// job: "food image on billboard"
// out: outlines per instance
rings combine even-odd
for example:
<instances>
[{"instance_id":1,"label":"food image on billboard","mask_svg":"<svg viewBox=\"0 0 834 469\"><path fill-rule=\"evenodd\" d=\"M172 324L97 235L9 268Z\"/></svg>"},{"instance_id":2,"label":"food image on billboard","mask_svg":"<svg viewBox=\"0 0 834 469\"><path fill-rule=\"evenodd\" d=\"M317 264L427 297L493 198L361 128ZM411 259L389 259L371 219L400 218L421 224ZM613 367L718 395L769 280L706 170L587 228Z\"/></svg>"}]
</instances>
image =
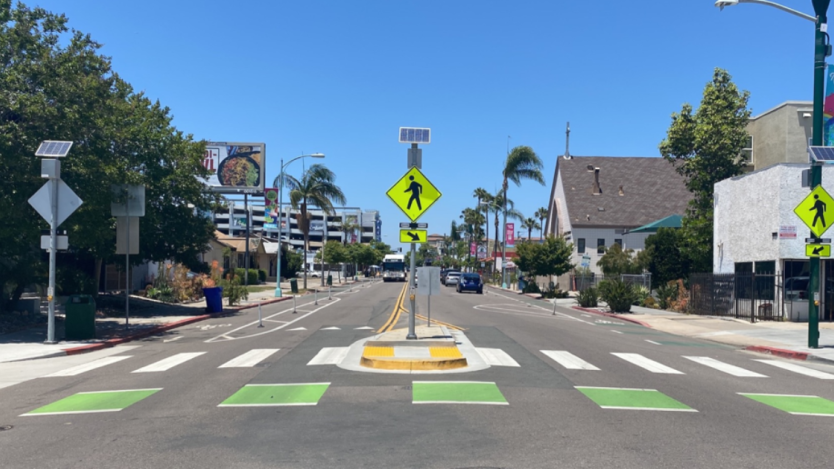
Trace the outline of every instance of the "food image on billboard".
<instances>
[{"instance_id":1,"label":"food image on billboard","mask_svg":"<svg viewBox=\"0 0 834 469\"><path fill-rule=\"evenodd\" d=\"M224 193L262 193L264 188L265 168L265 143L212 142L208 142L206 148L203 159L203 166L209 170L211 174L205 181L212 191Z\"/></svg>"}]
</instances>

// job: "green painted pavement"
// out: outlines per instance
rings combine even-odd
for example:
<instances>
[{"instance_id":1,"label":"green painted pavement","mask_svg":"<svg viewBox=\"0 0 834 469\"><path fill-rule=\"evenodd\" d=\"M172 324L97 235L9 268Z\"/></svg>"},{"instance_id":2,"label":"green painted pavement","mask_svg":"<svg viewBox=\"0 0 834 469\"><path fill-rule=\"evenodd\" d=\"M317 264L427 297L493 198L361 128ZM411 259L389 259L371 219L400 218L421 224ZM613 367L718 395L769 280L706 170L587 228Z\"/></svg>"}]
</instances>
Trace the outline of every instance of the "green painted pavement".
<instances>
[{"instance_id":1,"label":"green painted pavement","mask_svg":"<svg viewBox=\"0 0 834 469\"><path fill-rule=\"evenodd\" d=\"M413 404L440 403L455 403L478 404L509 405L495 383L491 382L435 382L415 381L412 388Z\"/></svg>"},{"instance_id":2,"label":"green painted pavement","mask_svg":"<svg viewBox=\"0 0 834 469\"><path fill-rule=\"evenodd\" d=\"M110 412L119 411L158 392L161 388L145 389L78 393L34 410L22 415L26 416L58 414L77 413Z\"/></svg>"},{"instance_id":3,"label":"green painted pavement","mask_svg":"<svg viewBox=\"0 0 834 469\"><path fill-rule=\"evenodd\" d=\"M648 389L585 387L577 386L578 390L601 407L607 409L633 409L644 410L675 411L698 412L682 403L656 390Z\"/></svg>"},{"instance_id":4,"label":"green painted pavement","mask_svg":"<svg viewBox=\"0 0 834 469\"><path fill-rule=\"evenodd\" d=\"M796 415L805 415L834 416L834 402L817 396L793 395L759 394L749 393L738 393L741 395L774 408Z\"/></svg>"},{"instance_id":5,"label":"green painted pavement","mask_svg":"<svg viewBox=\"0 0 834 469\"><path fill-rule=\"evenodd\" d=\"M243 406L289 406L316 405L328 388L331 383L301 383L297 384L284 384L246 385L219 405L220 407Z\"/></svg>"}]
</instances>

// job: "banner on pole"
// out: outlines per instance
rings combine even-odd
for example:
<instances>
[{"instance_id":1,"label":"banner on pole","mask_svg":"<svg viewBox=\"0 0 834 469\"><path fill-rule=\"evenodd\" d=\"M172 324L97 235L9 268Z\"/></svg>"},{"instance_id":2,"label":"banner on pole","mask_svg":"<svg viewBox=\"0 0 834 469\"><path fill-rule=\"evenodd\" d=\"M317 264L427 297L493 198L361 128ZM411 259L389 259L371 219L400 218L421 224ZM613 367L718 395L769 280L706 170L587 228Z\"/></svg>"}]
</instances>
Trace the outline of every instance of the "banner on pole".
<instances>
[{"instance_id":1,"label":"banner on pole","mask_svg":"<svg viewBox=\"0 0 834 469\"><path fill-rule=\"evenodd\" d=\"M514 246L514 223L507 223L505 228L506 230L505 235L506 245L509 246Z\"/></svg>"},{"instance_id":2,"label":"banner on pole","mask_svg":"<svg viewBox=\"0 0 834 469\"><path fill-rule=\"evenodd\" d=\"M823 146L834 146L834 64L829 64L827 68L827 73L825 83L825 89L823 125Z\"/></svg>"}]
</instances>

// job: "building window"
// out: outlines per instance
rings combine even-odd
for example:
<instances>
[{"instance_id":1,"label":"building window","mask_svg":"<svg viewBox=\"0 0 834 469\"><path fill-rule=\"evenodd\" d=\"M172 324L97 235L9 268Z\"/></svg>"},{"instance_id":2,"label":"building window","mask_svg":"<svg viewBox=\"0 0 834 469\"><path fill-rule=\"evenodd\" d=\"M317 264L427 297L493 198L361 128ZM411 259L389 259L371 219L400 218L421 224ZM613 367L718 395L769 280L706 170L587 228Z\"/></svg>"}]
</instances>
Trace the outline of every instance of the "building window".
<instances>
[{"instance_id":1,"label":"building window","mask_svg":"<svg viewBox=\"0 0 834 469\"><path fill-rule=\"evenodd\" d=\"M622 240L622 239L614 239L614 244L616 244L620 246L621 249L623 247Z\"/></svg>"},{"instance_id":2,"label":"building window","mask_svg":"<svg viewBox=\"0 0 834 469\"><path fill-rule=\"evenodd\" d=\"M735 263L735 273L753 273L753 263L751 262L744 262L740 263Z\"/></svg>"},{"instance_id":3,"label":"building window","mask_svg":"<svg viewBox=\"0 0 834 469\"><path fill-rule=\"evenodd\" d=\"M577 240L577 252L580 253L585 253L585 240L584 238L580 238L578 239Z\"/></svg>"},{"instance_id":4,"label":"building window","mask_svg":"<svg viewBox=\"0 0 834 469\"><path fill-rule=\"evenodd\" d=\"M741 157L743 161L748 164L752 164L753 154L753 135L749 135L745 147L741 151Z\"/></svg>"},{"instance_id":5,"label":"building window","mask_svg":"<svg viewBox=\"0 0 834 469\"><path fill-rule=\"evenodd\" d=\"M604 254L605 250L605 239L598 239L597 242L597 253L600 254Z\"/></svg>"}]
</instances>

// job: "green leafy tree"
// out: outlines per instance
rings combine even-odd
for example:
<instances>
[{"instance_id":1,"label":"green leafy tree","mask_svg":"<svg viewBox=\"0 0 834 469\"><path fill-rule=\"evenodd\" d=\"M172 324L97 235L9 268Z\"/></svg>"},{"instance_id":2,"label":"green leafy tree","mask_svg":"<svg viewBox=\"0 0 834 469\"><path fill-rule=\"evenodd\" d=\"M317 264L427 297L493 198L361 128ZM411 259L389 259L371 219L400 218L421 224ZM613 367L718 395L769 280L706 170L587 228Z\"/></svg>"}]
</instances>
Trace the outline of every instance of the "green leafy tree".
<instances>
[{"instance_id":1,"label":"green leafy tree","mask_svg":"<svg viewBox=\"0 0 834 469\"><path fill-rule=\"evenodd\" d=\"M62 178L85 203L60 226L69 234L72 251L59 254L59 279L86 277L73 285L86 284L96 292L101 263L115 259L115 220L110 216L111 184L133 184L146 186L146 214L140 222L140 255L131 257L135 262L172 260L199 270L198 254L204 251L215 230L210 220L201 214L210 211L217 201L196 178L209 175L201 161L206 146L173 127L169 109L137 92L111 69L110 59L97 53L100 46L90 36L67 28L67 17L7 0L0 1L0 169L0 255L0 311L7 310L18 298L27 284L44 281L46 268L39 249L39 233L48 225L29 208L27 201L45 182L40 177L40 159L32 157L40 141L51 139L74 141L73 149L62 163ZM60 284L59 292L69 290Z\"/></svg>"},{"instance_id":2,"label":"green leafy tree","mask_svg":"<svg viewBox=\"0 0 834 469\"><path fill-rule=\"evenodd\" d=\"M324 250L324 262L331 266L332 271L332 266L341 264L349 261L347 249L343 244L337 241L331 240L326 243ZM321 260L321 249L317 254L317 258ZM341 281L341 269L338 269L339 281Z\"/></svg>"},{"instance_id":3,"label":"green leafy tree","mask_svg":"<svg viewBox=\"0 0 834 469\"><path fill-rule=\"evenodd\" d=\"M383 242L374 240L370 242L369 246L373 249L374 253L374 259L373 264L377 265L381 264L385 256L391 253L391 246Z\"/></svg>"},{"instance_id":4,"label":"green leafy tree","mask_svg":"<svg viewBox=\"0 0 834 469\"><path fill-rule=\"evenodd\" d=\"M308 206L313 205L322 210L327 215L334 214L333 202L345 205L346 199L341 189L335 183L336 175L325 166L320 164L314 164L305 171L301 180L283 172L283 181L279 181L282 176L278 176L274 182L274 186L287 186L290 190L290 201L293 209L300 211L296 214L298 225L304 236L304 259L306 255L309 245L309 223L312 215L308 212ZM303 288L307 290L307 269L304 268Z\"/></svg>"},{"instance_id":5,"label":"green leafy tree","mask_svg":"<svg viewBox=\"0 0 834 469\"><path fill-rule=\"evenodd\" d=\"M646 248L643 252L647 253L649 259L647 269L652 275L652 287L656 288L669 282L686 277L689 272L689 260L684 252L684 245L685 239L681 230L672 228L660 228L657 233L650 236L645 241Z\"/></svg>"},{"instance_id":6,"label":"green leafy tree","mask_svg":"<svg viewBox=\"0 0 834 469\"><path fill-rule=\"evenodd\" d=\"M606 249L604 254L597 263L606 277L611 276L618 276L622 274L639 274L643 271L642 266L639 265L634 255L634 251L630 249L623 250L621 246L615 243L610 247Z\"/></svg>"},{"instance_id":7,"label":"green leafy tree","mask_svg":"<svg viewBox=\"0 0 834 469\"><path fill-rule=\"evenodd\" d=\"M461 239L460 238L457 225L455 221L452 221L450 231L450 239L454 242L458 241Z\"/></svg>"},{"instance_id":8,"label":"green leafy tree","mask_svg":"<svg viewBox=\"0 0 834 469\"><path fill-rule=\"evenodd\" d=\"M746 129L751 113L748 108L749 92L739 90L726 70L716 68L711 81L706 85L699 108L694 113L691 104L684 104L680 113L674 113L666 138L658 146L664 158L675 164L678 172L686 178L686 184L693 197L686 215L683 220L684 251L692 270L698 272L712 272L713 204L714 183L742 174L744 165L739 153L745 147L749 137Z\"/></svg>"},{"instance_id":9,"label":"green leafy tree","mask_svg":"<svg viewBox=\"0 0 834 469\"><path fill-rule=\"evenodd\" d=\"M573 245L569 243L561 236L547 236L543 243L534 243L527 241L517 243L516 250L518 256L516 262L520 270L526 272L532 276L548 276L548 282L552 284L552 276L560 276L570 271L575 267L571 262Z\"/></svg>"}]
</instances>

